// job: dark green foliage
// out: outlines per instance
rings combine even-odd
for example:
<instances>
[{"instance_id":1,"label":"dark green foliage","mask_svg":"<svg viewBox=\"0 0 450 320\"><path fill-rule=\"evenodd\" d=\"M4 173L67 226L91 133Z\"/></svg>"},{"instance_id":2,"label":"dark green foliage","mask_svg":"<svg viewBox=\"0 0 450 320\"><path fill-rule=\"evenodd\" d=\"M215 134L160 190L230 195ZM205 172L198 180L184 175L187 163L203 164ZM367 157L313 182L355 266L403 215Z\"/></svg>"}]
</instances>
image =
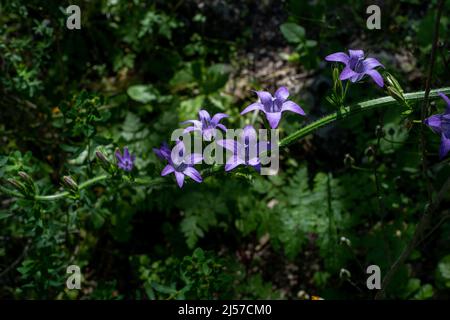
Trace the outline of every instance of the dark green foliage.
<instances>
[{"instance_id":1,"label":"dark green foliage","mask_svg":"<svg viewBox=\"0 0 450 320\"><path fill-rule=\"evenodd\" d=\"M167 140L183 120L194 119L200 109L230 114L224 122L229 128L239 128L251 121L251 116L239 117L239 112L255 98L251 89L274 89L281 85L291 85L292 100L302 105L309 116L305 119L286 114L280 124L282 138L311 121L334 111L342 101L326 99L333 87L332 66L321 62L326 55L355 46L379 57L389 73L397 77L405 93L423 89L433 30L435 1L392 1L384 5L382 31L365 30L365 2L361 1L273 1L143 1L79 1L82 14L82 30L68 30L65 26L67 1L0 1L0 181L10 189L6 179L13 179L29 193L25 198L0 190L0 299L247 299L305 298L303 292L328 299L372 299L375 293L366 288L366 266L379 264L383 276L410 239L429 201L421 167L420 136L420 103L370 111L328 125L281 151L281 169L277 176L260 176L247 167L226 174L222 169L200 184L188 183L180 190L171 175L159 180L163 164L151 150ZM395 275L388 291L388 298L407 299L449 298L450 290L448 196L443 202L429 232ZM112 169L109 177L82 189L83 182L106 173L95 152L101 150L112 164L115 148L127 146L136 157L135 171L123 175ZM430 182L437 191L449 175L448 160L438 161L439 137L427 129L425 133ZM450 9L448 1L441 22L441 38L432 79L433 88L448 86L448 13ZM387 95L368 81L350 86L344 102L349 104ZM75 264L82 268L82 290L66 289L67 266ZM79 187L69 191L62 178L69 175ZM33 194L59 196L55 201L33 199ZM432 112L442 111L445 104L440 99L432 104ZM35 183L30 185L18 172L25 172ZM343 164L347 153L355 162ZM342 269L349 270L351 279L344 278Z\"/></svg>"}]
</instances>

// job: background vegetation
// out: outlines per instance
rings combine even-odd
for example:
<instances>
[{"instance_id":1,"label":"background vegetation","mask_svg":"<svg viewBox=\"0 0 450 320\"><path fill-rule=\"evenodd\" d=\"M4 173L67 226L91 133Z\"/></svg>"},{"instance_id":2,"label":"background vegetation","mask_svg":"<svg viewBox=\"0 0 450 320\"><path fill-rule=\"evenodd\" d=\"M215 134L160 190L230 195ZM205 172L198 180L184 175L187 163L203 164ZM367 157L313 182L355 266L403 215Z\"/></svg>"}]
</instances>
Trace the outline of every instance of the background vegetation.
<instances>
[{"instance_id":1,"label":"background vegetation","mask_svg":"<svg viewBox=\"0 0 450 320\"><path fill-rule=\"evenodd\" d=\"M396 107L368 112L328 125L282 151L280 174L268 177L243 169L231 173L219 172L200 184L188 183L180 190L170 176L164 185L135 184L121 179L98 183L73 196L51 201L38 201L0 194L0 298L17 299L260 299L275 298L302 299L312 295L330 299L372 299L375 292L366 289L366 266L377 263L384 275L410 239L429 199L422 173L419 143L420 125L410 119L420 119L419 103L411 117L406 117ZM374 1L274 1L270 0L78 1L82 15L82 30L67 30L65 9L69 1L0 1L0 179L16 178L20 170L33 177L40 194L52 194L61 189L61 176L71 175L78 183L103 173L94 153L101 146L111 157L115 148L127 146L136 157L136 176L157 178L163 166L151 149L160 145L183 120L196 118L199 108L230 114L226 127L242 128L250 118L238 116L241 110L255 99L251 89L273 90L282 85L289 87L291 98L302 106L309 117L286 116L280 127L284 136L336 109L326 99L332 88L331 64L324 62L325 55L357 47L378 58L399 81L406 92L423 90L431 48L437 1L402 0L382 2L382 30L367 30L365 8ZM423 239L394 276L387 291L387 298L413 299L448 298L450 293L450 228L448 208L450 198L446 196ZM433 89L449 85L449 1L445 1L434 71L431 80ZM439 137L426 129L428 176L436 190L450 175L448 160L438 160ZM353 103L387 95L369 80L350 87L347 103ZM80 265L83 275L82 290L66 290L66 267L72 264ZM432 111L444 109L443 101L432 103ZM352 165L343 161L347 153L355 160Z\"/></svg>"}]
</instances>

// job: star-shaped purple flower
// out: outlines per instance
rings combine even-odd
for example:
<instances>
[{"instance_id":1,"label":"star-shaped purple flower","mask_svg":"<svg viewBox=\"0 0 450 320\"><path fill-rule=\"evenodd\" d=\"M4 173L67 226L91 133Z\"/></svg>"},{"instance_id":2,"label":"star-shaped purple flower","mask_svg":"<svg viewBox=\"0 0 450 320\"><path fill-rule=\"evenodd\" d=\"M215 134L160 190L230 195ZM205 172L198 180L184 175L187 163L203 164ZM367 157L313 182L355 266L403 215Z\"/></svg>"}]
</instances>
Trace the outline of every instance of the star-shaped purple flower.
<instances>
[{"instance_id":1,"label":"star-shaped purple flower","mask_svg":"<svg viewBox=\"0 0 450 320\"><path fill-rule=\"evenodd\" d=\"M432 129L436 133L441 135L441 143L439 153L440 160L444 158L450 150L450 100L447 96L440 92L438 93L442 98L446 102L447 106L443 114L439 114L433 115L428 118L424 120L424 123Z\"/></svg>"},{"instance_id":2,"label":"star-shaped purple flower","mask_svg":"<svg viewBox=\"0 0 450 320\"><path fill-rule=\"evenodd\" d=\"M264 91L256 91L259 101L248 106L241 112L241 115L256 110L260 110L265 113L267 119L271 128L277 128L281 119L282 112L289 111L305 116L305 112L300 106L293 102L288 100L289 94L287 87L280 87L275 93L275 97L272 97L271 93Z\"/></svg>"},{"instance_id":3,"label":"star-shaped purple flower","mask_svg":"<svg viewBox=\"0 0 450 320\"><path fill-rule=\"evenodd\" d=\"M117 166L121 169L128 172L131 172L133 168L134 164L135 157L134 155L130 155L129 151L127 147L124 147L123 156L118 148L115 152L115 155L117 159Z\"/></svg>"},{"instance_id":4,"label":"star-shaped purple flower","mask_svg":"<svg viewBox=\"0 0 450 320\"><path fill-rule=\"evenodd\" d=\"M230 139L226 139L217 141L217 144L232 152L232 156L227 161L225 165L225 170L229 171L240 165L245 165L254 167L259 173L260 169L260 155L268 150L269 148L267 141L259 142L257 140L257 134L255 129L251 125L247 125L243 130L237 141Z\"/></svg>"},{"instance_id":5,"label":"star-shaped purple flower","mask_svg":"<svg viewBox=\"0 0 450 320\"><path fill-rule=\"evenodd\" d=\"M183 186L185 176L187 176L199 183L203 182L200 173L192 166L202 161L203 158L201 154L186 154L184 143L182 141L178 141L174 148L173 148L171 152L169 151L168 157L166 158L167 155L165 147L164 150L161 154L163 158L168 161L168 163L161 172L161 176L165 176L171 173L174 173L177 183L180 188Z\"/></svg>"},{"instance_id":6,"label":"star-shaped purple flower","mask_svg":"<svg viewBox=\"0 0 450 320\"><path fill-rule=\"evenodd\" d=\"M184 130L185 133L193 131L200 131L202 134L205 141L211 141L216 136L216 132L217 128L222 129L220 130L226 131L227 129L224 125L219 123L222 119L228 117L228 115L221 113L217 113L211 118L210 114L205 110L200 110L198 114L200 120L188 120L181 123L182 124L190 123L194 126L189 127Z\"/></svg>"},{"instance_id":7,"label":"star-shaped purple flower","mask_svg":"<svg viewBox=\"0 0 450 320\"><path fill-rule=\"evenodd\" d=\"M380 66L384 68L384 67L377 59L373 58L364 58L364 54L363 50L349 50L349 55L343 52L339 52L328 55L325 60L333 62L340 62L345 64L345 68L343 70L340 75L340 80L345 80L350 79L351 82L356 82L361 80L365 75L369 75L375 82L378 86L383 87L384 83L383 79L381 75L375 68Z\"/></svg>"}]
</instances>

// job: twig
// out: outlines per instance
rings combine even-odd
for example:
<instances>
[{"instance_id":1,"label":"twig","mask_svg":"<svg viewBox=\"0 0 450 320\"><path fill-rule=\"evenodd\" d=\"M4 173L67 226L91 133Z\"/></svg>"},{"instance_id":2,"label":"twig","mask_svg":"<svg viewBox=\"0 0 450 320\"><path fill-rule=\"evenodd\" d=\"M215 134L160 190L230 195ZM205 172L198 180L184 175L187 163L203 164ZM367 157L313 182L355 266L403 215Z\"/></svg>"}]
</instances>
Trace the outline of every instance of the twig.
<instances>
[{"instance_id":1,"label":"twig","mask_svg":"<svg viewBox=\"0 0 450 320\"><path fill-rule=\"evenodd\" d=\"M0 273L0 278L1 278L7 274L10 271L18 264L19 264L26 255L28 251L31 244L31 239L26 245L23 250L19 257L15 260L6 268Z\"/></svg>"},{"instance_id":2,"label":"twig","mask_svg":"<svg viewBox=\"0 0 450 320\"><path fill-rule=\"evenodd\" d=\"M444 1L440 0L438 3L436 10L437 10L434 29L434 34L433 39L432 48L429 61L428 72L425 85L425 93L423 103L421 110L421 119L422 125L420 129L420 134L422 158L422 175L425 180L427 188L428 196L428 201L431 201L432 197L433 189L431 181L428 175L428 170L427 155L425 133L425 128L424 119L428 116L429 96L431 85L433 70L434 65L436 56L436 50L438 45L439 33L439 29L442 10Z\"/></svg>"}]
</instances>

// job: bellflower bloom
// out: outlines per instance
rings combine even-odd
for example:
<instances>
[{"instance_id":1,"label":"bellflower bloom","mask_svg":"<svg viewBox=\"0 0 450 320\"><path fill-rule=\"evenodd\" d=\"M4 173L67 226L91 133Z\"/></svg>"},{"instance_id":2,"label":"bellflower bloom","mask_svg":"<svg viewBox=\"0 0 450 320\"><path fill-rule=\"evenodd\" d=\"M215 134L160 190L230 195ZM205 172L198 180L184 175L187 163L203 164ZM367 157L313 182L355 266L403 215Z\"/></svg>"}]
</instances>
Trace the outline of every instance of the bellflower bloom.
<instances>
[{"instance_id":1,"label":"bellflower bloom","mask_svg":"<svg viewBox=\"0 0 450 320\"><path fill-rule=\"evenodd\" d=\"M260 161L259 156L270 148L267 141L257 143L257 134L255 129L251 125L247 125L243 130L237 141L230 139L226 139L217 141L217 144L230 151L234 154L226 161L225 170L229 171L240 165L245 165L254 167L259 173L260 169Z\"/></svg>"},{"instance_id":2,"label":"bellflower bloom","mask_svg":"<svg viewBox=\"0 0 450 320\"><path fill-rule=\"evenodd\" d=\"M433 115L428 118L424 120L424 123L432 129L436 133L441 135L441 143L439 153L440 159L444 158L450 150L450 100L447 96L440 92L439 94L445 102L446 102L447 106L443 114L439 114Z\"/></svg>"},{"instance_id":3,"label":"bellflower bloom","mask_svg":"<svg viewBox=\"0 0 450 320\"><path fill-rule=\"evenodd\" d=\"M131 172L133 168L134 164L135 157L134 155L130 155L129 151L127 147L125 147L122 155L119 149L116 150L115 155L117 159L117 166L121 169L128 172Z\"/></svg>"},{"instance_id":4,"label":"bellflower bloom","mask_svg":"<svg viewBox=\"0 0 450 320\"><path fill-rule=\"evenodd\" d=\"M271 93L264 91L256 91L259 101L248 106L241 112L241 116L242 115L251 111L258 110L264 112L271 128L273 129L277 128L281 119L282 112L289 111L305 116L305 112L300 106L293 102L288 100L289 94L287 87L280 87L275 93L275 97L272 97Z\"/></svg>"},{"instance_id":5,"label":"bellflower bloom","mask_svg":"<svg viewBox=\"0 0 450 320\"><path fill-rule=\"evenodd\" d=\"M180 188L183 186L185 176L187 176L199 183L202 182L202 178L200 174L193 166L195 164L201 162L203 158L201 154L186 154L184 143L182 141L178 141L174 148L173 148L171 152L169 150L169 157L166 159L168 163L161 172L161 176L165 176L171 173L174 173L177 183ZM162 157L166 156L165 150Z\"/></svg>"},{"instance_id":6,"label":"bellflower bloom","mask_svg":"<svg viewBox=\"0 0 450 320\"><path fill-rule=\"evenodd\" d=\"M364 58L364 54L363 50L349 50L349 55L343 52L339 52L331 54L325 57L326 62L327 61L344 63L345 66L339 77L340 80L345 80L349 79L353 83L361 80L365 75L369 75L375 82L378 86L383 87L384 83L383 79L381 75L375 68L380 66L384 68L384 67L377 59L373 58Z\"/></svg>"},{"instance_id":7,"label":"bellflower bloom","mask_svg":"<svg viewBox=\"0 0 450 320\"><path fill-rule=\"evenodd\" d=\"M181 123L182 124L190 123L194 126L189 127L184 130L185 133L193 131L200 131L205 141L210 141L216 136L216 132L217 128L222 129L220 130L226 131L227 129L224 125L219 123L222 119L228 117L228 115L221 113L217 113L211 118L210 114L205 110L200 110L198 114L200 120L188 120Z\"/></svg>"}]
</instances>

